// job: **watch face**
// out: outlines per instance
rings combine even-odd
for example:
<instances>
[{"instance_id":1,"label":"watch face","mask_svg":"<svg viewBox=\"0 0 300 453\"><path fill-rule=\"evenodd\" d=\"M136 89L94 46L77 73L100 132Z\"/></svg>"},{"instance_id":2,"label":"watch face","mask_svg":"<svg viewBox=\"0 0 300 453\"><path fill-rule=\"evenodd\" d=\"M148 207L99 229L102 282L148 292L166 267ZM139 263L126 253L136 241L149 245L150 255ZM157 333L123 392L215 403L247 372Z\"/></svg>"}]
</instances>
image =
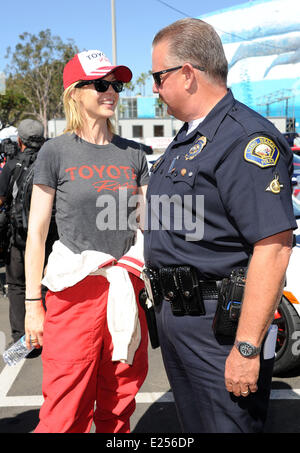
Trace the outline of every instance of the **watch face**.
<instances>
[{"instance_id":1,"label":"watch face","mask_svg":"<svg viewBox=\"0 0 300 453\"><path fill-rule=\"evenodd\" d=\"M241 343L239 346L239 350L242 355L247 357L252 355L254 351L254 350L253 346L247 343Z\"/></svg>"}]
</instances>

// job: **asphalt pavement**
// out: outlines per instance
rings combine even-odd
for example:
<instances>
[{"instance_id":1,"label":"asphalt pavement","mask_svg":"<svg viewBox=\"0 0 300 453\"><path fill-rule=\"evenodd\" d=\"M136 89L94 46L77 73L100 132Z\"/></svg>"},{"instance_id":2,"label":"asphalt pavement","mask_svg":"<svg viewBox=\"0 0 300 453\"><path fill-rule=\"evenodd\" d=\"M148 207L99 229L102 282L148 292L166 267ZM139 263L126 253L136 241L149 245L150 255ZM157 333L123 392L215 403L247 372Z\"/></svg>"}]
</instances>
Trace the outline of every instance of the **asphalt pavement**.
<instances>
[{"instance_id":1,"label":"asphalt pavement","mask_svg":"<svg viewBox=\"0 0 300 453\"><path fill-rule=\"evenodd\" d=\"M42 364L40 356L33 358L26 358L19 365L12 367L5 366L2 355L0 361L0 433L31 433L37 424L39 411L42 401ZM132 433L181 433L175 409L172 393L163 366L159 348L154 350L149 345L149 373L137 397L137 408L131 419L131 427ZM273 377L273 381L269 413L265 433L300 433L300 367L285 377ZM0 293L0 346L11 341L8 314L8 299ZM4 279L3 269L0 269L0 282ZM95 432L93 427L91 432Z\"/></svg>"}]
</instances>

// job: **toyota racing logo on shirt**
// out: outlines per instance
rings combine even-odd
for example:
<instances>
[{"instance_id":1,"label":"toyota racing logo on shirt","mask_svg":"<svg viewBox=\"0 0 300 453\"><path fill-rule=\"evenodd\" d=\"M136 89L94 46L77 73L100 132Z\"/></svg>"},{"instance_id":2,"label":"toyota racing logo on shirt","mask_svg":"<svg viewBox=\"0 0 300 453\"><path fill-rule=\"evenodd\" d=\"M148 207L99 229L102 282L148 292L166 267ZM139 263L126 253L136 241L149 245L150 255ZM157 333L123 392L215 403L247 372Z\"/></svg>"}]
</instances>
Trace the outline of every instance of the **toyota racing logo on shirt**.
<instances>
[{"instance_id":1,"label":"toyota racing logo on shirt","mask_svg":"<svg viewBox=\"0 0 300 453\"><path fill-rule=\"evenodd\" d=\"M138 189L136 181L137 177L134 169L129 166L103 165L99 167L95 165L82 165L79 167L71 167L64 170L69 176L71 181L75 181L78 178L89 180L97 178L98 180L91 182L97 192L102 192L103 190L110 191L114 191L125 188L132 191L133 194L137 193Z\"/></svg>"}]
</instances>

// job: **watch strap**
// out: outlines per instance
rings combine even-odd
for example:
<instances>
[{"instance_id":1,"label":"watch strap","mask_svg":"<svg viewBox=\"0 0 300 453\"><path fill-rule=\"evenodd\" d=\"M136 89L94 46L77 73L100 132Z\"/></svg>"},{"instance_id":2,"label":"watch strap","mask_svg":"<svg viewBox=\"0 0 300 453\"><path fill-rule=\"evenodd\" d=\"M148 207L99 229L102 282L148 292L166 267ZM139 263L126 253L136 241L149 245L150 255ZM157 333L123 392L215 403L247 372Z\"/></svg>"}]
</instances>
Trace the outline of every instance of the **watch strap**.
<instances>
[{"instance_id":1,"label":"watch strap","mask_svg":"<svg viewBox=\"0 0 300 453\"><path fill-rule=\"evenodd\" d=\"M241 341L235 340L235 342L234 344L242 356L247 357L252 357L256 356L260 353L261 349L261 346L256 347L249 342L247 341ZM250 354L244 354L242 353L240 347L242 346L249 347L249 349L251 348L253 352Z\"/></svg>"}]
</instances>

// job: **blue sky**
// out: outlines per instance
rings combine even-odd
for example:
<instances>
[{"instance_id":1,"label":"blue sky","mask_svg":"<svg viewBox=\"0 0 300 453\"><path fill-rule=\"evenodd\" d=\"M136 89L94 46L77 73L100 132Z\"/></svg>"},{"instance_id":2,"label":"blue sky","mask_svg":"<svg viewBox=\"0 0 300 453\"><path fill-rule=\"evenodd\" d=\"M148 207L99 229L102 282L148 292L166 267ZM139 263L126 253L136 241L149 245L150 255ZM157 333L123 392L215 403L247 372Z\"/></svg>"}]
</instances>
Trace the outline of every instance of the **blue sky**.
<instances>
[{"instance_id":1,"label":"blue sky","mask_svg":"<svg viewBox=\"0 0 300 453\"><path fill-rule=\"evenodd\" d=\"M112 61L111 0L50 0L46 1L36 0L7 0L1 2L0 12L1 16L0 37L0 71L4 71L9 60L4 58L9 45L13 50L19 41L19 35L24 32L35 34L49 27L53 35L58 35L65 41L70 38L74 40L80 50L89 49L101 49ZM146 72L151 69L151 43L156 31L168 24L186 16L198 17L221 9L233 7L248 2L241 0L163 0L115 0L117 39L117 63L128 65L132 70L135 78L142 72ZM223 28L226 32L226 23Z\"/></svg>"}]
</instances>

